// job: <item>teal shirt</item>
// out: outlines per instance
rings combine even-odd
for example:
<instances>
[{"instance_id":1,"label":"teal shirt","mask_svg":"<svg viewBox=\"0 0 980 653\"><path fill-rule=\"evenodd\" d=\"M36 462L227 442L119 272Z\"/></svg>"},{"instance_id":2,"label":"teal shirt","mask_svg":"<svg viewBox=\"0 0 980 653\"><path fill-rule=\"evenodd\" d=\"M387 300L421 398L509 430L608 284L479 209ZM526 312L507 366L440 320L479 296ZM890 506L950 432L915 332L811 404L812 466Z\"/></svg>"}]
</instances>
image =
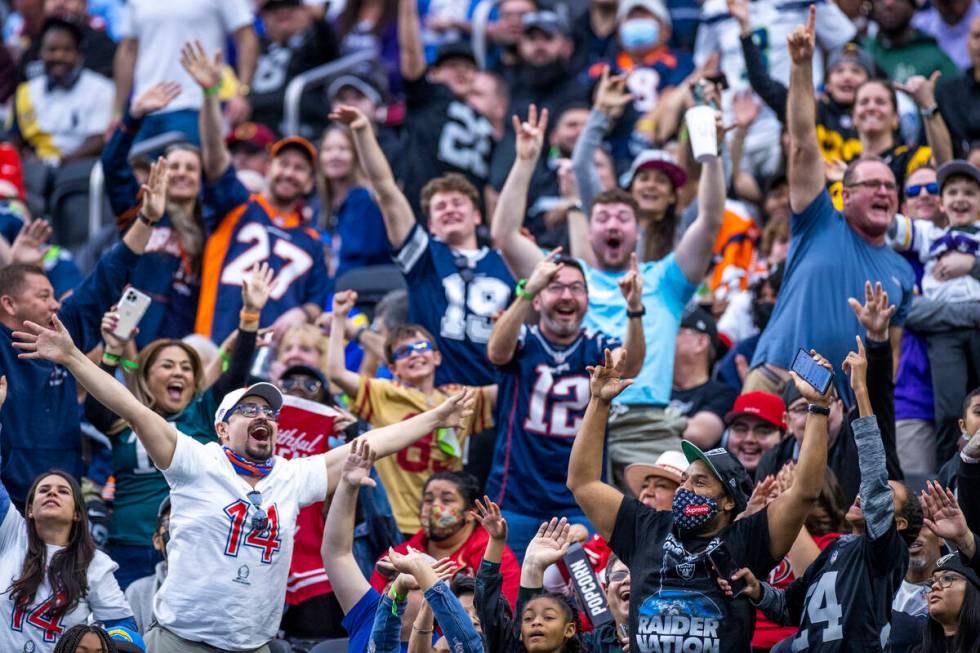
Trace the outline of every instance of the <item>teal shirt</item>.
<instances>
[{"instance_id":1,"label":"teal shirt","mask_svg":"<svg viewBox=\"0 0 980 653\"><path fill-rule=\"evenodd\" d=\"M659 261L641 263L639 269L644 282L643 301L646 313L643 319L646 354L642 369L631 386L622 393L615 402L628 405L645 404L667 405L670 401L675 342L684 308L696 289L687 279L672 253ZM582 262L586 274L589 292L589 305L583 324L587 328L602 332L625 342L627 323L627 305L618 285L619 281L627 272L608 272L592 268Z\"/></svg>"},{"instance_id":2,"label":"teal shirt","mask_svg":"<svg viewBox=\"0 0 980 653\"><path fill-rule=\"evenodd\" d=\"M130 427L111 437L113 452L113 471L115 479L115 495L109 527L109 535L111 544L134 546L152 546L152 535L155 531L157 511L162 501L169 493L169 487L162 473L153 465L143 446ZM202 443L219 441L212 425L218 403L211 389L195 397L184 411L168 418L181 434L191 437Z\"/></svg>"}]
</instances>

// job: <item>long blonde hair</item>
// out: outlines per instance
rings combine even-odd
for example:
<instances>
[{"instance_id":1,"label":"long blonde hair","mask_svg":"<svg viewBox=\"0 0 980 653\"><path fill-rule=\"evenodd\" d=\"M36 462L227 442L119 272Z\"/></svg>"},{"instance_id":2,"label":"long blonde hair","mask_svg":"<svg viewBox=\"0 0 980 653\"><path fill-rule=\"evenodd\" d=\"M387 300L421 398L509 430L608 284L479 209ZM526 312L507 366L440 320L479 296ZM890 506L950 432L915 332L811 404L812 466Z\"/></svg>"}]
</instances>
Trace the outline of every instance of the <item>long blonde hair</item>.
<instances>
[{"instance_id":1,"label":"long blonde hair","mask_svg":"<svg viewBox=\"0 0 980 653\"><path fill-rule=\"evenodd\" d=\"M318 368L322 371L327 370L328 352L328 339L319 328L311 324L299 324L291 327L283 334L278 347L276 360L281 362L285 354L286 349L289 343L294 340L304 341L308 344L316 349L320 354Z\"/></svg>"},{"instance_id":2,"label":"long blonde hair","mask_svg":"<svg viewBox=\"0 0 980 653\"><path fill-rule=\"evenodd\" d=\"M351 131L347 126L341 123L333 123L326 128L320 137L321 151L324 142L328 135L334 132L342 134L346 140L351 152L351 169L344 181L350 187L360 186L369 187L367 176L360 161ZM333 203L337 196L338 191L334 186L333 182L327 178L322 165L316 179L318 195L321 203L320 227L331 227L333 208Z\"/></svg>"}]
</instances>

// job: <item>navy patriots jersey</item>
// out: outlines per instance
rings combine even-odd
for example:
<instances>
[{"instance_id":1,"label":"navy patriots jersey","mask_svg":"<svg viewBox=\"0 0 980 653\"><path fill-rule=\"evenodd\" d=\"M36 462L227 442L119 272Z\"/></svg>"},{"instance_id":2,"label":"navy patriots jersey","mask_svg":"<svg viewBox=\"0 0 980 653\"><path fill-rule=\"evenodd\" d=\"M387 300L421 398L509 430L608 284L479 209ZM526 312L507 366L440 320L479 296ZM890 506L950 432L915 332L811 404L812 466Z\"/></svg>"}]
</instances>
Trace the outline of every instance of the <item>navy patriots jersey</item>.
<instances>
[{"instance_id":1,"label":"navy patriots jersey","mask_svg":"<svg viewBox=\"0 0 980 653\"><path fill-rule=\"evenodd\" d=\"M515 282L499 253L486 247L472 252L454 252L443 242L430 235L417 223L399 249L393 251L393 258L406 278L409 302L409 321L423 326L434 335L443 358L436 374L436 386L454 383L475 386L489 385L495 383L495 374L486 356L486 346L492 330L492 316L509 305Z\"/></svg>"},{"instance_id":2,"label":"navy patriots jersey","mask_svg":"<svg viewBox=\"0 0 980 653\"><path fill-rule=\"evenodd\" d=\"M582 515L581 511L566 485L568 463L572 445L590 398L588 366L602 363L604 349L615 349L621 346L620 341L602 333L583 329L577 339L568 346L555 345L546 340L536 325L522 328L515 354L509 363L499 368L498 395L495 418L498 430L493 465L486 487L487 494L507 510L547 518L557 515Z\"/></svg>"}]
</instances>

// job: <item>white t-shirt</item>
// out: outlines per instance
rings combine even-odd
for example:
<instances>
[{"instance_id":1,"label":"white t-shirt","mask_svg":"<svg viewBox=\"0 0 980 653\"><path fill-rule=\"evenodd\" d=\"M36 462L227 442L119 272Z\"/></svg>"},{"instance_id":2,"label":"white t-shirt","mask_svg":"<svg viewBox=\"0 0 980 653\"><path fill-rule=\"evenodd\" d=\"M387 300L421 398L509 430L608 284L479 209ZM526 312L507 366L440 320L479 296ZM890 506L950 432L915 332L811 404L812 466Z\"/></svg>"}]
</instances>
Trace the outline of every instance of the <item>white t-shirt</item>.
<instances>
[{"instance_id":1,"label":"white t-shirt","mask_svg":"<svg viewBox=\"0 0 980 653\"><path fill-rule=\"evenodd\" d=\"M889 234L889 242L896 251L914 253L924 265L924 270L921 283L922 294L929 299L951 303L974 302L980 301L980 281L967 274L953 279L939 280L933 274L935 266L942 255L953 249L976 256L980 246L980 234L966 231L953 231L948 228L937 227L931 221L920 219L913 220L901 214L897 214ZM936 243L942 239L946 239L948 244Z\"/></svg>"},{"instance_id":2,"label":"white t-shirt","mask_svg":"<svg viewBox=\"0 0 980 653\"><path fill-rule=\"evenodd\" d=\"M97 550L87 570L88 592L73 610L54 621L46 614L54 598L46 577L38 589L34 600L26 610L16 610L7 590L15 580L21 576L23 562L28 550L28 532L25 520L16 509L10 507L0 526L0 584L4 592L0 597L0 651L7 653L43 653L53 651L62 634L72 626L88 623L92 620L109 621L132 617L132 612L112 573L119 567L105 554ZM47 544L47 559L49 563L55 553L63 547Z\"/></svg>"},{"instance_id":3,"label":"white t-shirt","mask_svg":"<svg viewBox=\"0 0 980 653\"><path fill-rule=\"evenodd\" d=\"M163 473L171 488L172 510L170 524L171 537L167 549L168 573L154 600L154 616L160 624L185 639L228 650L256 649L276 636L282 614L299 509L326 498L327 485L324 455L287 460L276 457L272 472L256 484L254 490L261 493L261 507L267 514L268 526L260 532L250 526L257 510L246 495L254 489L233 469L219 443L202 444L190 438L178 437L173 462Z\"/></svg>"},{"instance_id":4,"label":"white t-shirt","mask_svg":"<svg viewBox=\"0 0 980 653\"><path fill-rule=\"evenodd\" d=\"M138 39L139 47L134 74L133 98L137 97L151 86L163 81L178 81L183 91L164 111L171 111L200 108L203 98L201 89L180 64L180 49L188 41L199 40L210 58L219 49L225 50L226 36L253 22L253 15L248 0L129 0L123 14L120 32L121 37Z\"/></svg>"}]
</instances>

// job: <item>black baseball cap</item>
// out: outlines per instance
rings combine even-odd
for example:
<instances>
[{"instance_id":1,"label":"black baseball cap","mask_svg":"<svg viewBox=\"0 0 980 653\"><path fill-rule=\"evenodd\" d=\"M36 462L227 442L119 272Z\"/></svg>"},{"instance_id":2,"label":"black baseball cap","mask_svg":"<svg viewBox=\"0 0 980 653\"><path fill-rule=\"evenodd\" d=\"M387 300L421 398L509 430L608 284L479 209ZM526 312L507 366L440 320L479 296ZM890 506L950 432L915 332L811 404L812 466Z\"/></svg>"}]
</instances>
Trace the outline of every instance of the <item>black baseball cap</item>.
<instances>
[{"instance_id":1,"label":"black baseball cap","mask_svg":"<svg viewBox=\"0 0 980 653\"><path fill-rule=\"evenodd\" d=\"M682 316L680 327L695 330L708 336L711 341L716 357L720 357L722 354L723 344L719 336L715 319L708 311L698 305L695 305L686 309Z\"/></svg>"},{"instance_id":2,"label":"black baseball cap","mask_svg":"<svg viewBox=\"0 0 980 653\"><path fill-rule=\"evenodd\" d=\"M304 375L312 377L320 382L325 391L329 392L329 385L322 371L307 365L298 364L288 367L280 376L280 380L295 375Z\"/></svg>"},{"instance_id":3,"label":"black baseball cap","mask_svg":"<svg viewBox=\"0 0 980 653\"><path fill-rule=\"evenodd\" d=\"M540 30L548 34L566 36L570 34L570 27L568 22L564 16L555 11L549 10L540 10L527 13L522 18L522 29L525 33L535 29Z\"/></svg>"},{"instance_id":4,"label":"black baseball cap","mask_svg":"<svg viewBox=\"0 0 980 653\"><path fill-rule=\"evenodd\" d=\"M464 59L470 61L474 66L478 65L471 45L466 41L453 41L440 45L437 49L433 67L438 66L450 59Z\"/></svg>"},{"instance_id":5,"label":"black baseball cap","mask_svg":"<svg viewBox=\"0 0 980 653\"><path fill-rule=\"evenodd\" d=\"M259 2L259 11L264 11L273 10L281 8L294 7L299 7L303 4L302 0L266 0Z\"/></svg>"},{"instance_id":6,"label":"black baseball cap","mask_svg":"<svg viewBox=\"0 0 980 653\"><path fill-rule=\"evenodd\" d=\"M689 464L699 460L705 463L716 477L720 480L726 492L736 503L736 514L740 513L745 510L753 490L753 483L748 473L740 462L724 448L719 447L707 451L703 451L691 442L682 439L682 449Z\"/></svg>"},{"instance_id":7,"label":"black baseball cap","mask_svg":"<svg viewBox=\"0 0 980 653\"><path fill-rule=\"evenodd\" d=\"M969 566L964 563L959 553L952 553L940 558L934 571L951 571L959 574L965 577L975 588L980 589L980 576Z\"/></svg>"},{"instance_id":8,"label":"black baseball cap","mask_svg":"<svg viewBox=\"0 0 980 653\"><path fill-rule=\"evenodd\" d=\"M973 180L976 184L980 185L980 170L968 161L960 159L954 159L943 164L936 170L937 180L941 190L950 179L954 177L964 177Z\"/></svg>"}]
</instances>

